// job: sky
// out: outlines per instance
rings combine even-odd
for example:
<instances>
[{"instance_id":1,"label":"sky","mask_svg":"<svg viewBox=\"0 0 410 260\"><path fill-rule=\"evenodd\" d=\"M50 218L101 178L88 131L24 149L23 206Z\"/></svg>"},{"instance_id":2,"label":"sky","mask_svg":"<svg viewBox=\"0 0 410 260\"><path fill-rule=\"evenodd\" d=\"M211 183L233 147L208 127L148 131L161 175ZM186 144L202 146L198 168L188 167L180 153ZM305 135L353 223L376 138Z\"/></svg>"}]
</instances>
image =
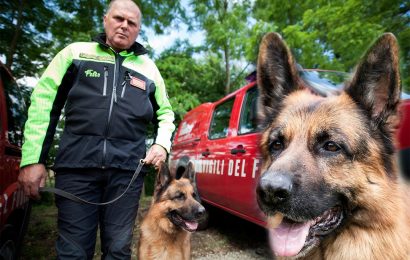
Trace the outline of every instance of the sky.
<instances>
[{"instance_id":1,"label":"sky","mask_svg":"<svg viewBox=\"0 0 410 260\"><path fill-rule=\"evenodd\" d=\"M152 47L156 54L160 53L166 49L172 46L175 41L179 39L181 40L188 39L193 46L199 46L204 41L205 37L204 32L198 31L192 32L188 32L186 25L181 25L179 29L173 29L170 33L161 35L156 35L154 31L151 29L146 30L146 34L148 39L148 44ZM140 39L140 38L136 40L144 45L146 43Z\"/></svg>"}]
</instances>

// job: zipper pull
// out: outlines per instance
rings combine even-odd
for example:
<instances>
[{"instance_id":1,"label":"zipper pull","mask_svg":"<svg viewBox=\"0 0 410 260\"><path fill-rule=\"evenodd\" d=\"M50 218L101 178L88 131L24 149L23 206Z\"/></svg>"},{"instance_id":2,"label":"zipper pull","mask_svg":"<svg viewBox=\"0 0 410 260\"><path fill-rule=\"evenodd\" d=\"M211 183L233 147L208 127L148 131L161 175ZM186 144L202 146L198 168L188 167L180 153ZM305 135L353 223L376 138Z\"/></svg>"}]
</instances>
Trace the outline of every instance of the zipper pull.
<instances>
[{"instance_id":1,"label":"zipper pull","mask_svg":"<svg viewBox=\"0 0 410 260\"><path fill-rule=\"evenodd\" d=\"M117 98L116 87L114 84L113 89L113 95L112 93L114 100L114 102L117 103Z\"/></svg>"},{"instance_id":2,"label":"zipper pull","mask_svg":"<svg viewBox=\"0 0 410 260\"><path fill-rule=\"evenodd\" d=\"M124 80L122 84L122 87L121 98L123 98L125 91L126 87L126 83L128 83L125 81L131 81L131 75L129 71L126 71L124 76Z\"/></svg>"},{"instance_id":3,"label":"zipper pull","mask_svg":"<svg viewBox=\"0 0 410 260\"><path fill-rule=\"evenodd\" d=\"M104 77L103 92L103 96L106 96L107 85L108 79L108 67L106 66L104 66Z\"/></svg>"},{"instance_id":4,"label":"zipper pull","mask_svg":"<svg viewBox=\"0 0 410 260\"><path fill-rule=\"evenodd\" d=\"M125 91L126 85L126 81L124 80L121 85L122 85L121 99L122 98L123 98Z\"/></svg>"}]
</instances>

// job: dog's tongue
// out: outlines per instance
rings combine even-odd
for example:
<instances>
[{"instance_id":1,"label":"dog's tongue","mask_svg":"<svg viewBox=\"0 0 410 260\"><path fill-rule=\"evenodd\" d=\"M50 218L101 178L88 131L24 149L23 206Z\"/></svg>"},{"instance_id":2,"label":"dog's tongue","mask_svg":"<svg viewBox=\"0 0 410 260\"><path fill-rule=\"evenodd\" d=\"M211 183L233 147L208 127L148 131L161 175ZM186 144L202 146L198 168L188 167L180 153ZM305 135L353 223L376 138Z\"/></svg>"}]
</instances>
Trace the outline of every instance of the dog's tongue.
<instances>
[{"instance_id":1,"label":"dog's tongue","mask_svg":"<svg viewBox=\"0 0 410 260\"><path fill-rule=\"evenodd\" d=\"M185 221L185 224L189 230L196 230L198 226L198 223L197 222L193 222Z\"/></svg>"},{"instance_id":2,"label":"dog's tongue","mask_svg":"<svg viewBox=\"0 0 410 260\"><path fill-rule=\"evenodd\" d=\"M295 256L300 252L304 245L309 232L310 222L301 223L289 222L284 219L279 226L274 229L269 229L270 244L271 248L277 256Z\"/></svg>"}]
</instances>

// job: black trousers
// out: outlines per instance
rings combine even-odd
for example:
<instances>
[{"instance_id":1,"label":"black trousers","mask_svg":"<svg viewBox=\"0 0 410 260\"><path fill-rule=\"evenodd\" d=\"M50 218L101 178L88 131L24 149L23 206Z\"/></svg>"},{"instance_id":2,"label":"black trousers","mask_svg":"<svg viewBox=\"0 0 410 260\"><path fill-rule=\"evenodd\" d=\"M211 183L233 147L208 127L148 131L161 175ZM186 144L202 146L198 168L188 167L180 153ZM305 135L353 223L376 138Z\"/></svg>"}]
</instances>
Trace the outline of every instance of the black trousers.
<instances>
[{"instance_id":1,"label":"black trousers","mask_svg":"<svg viewBox=\"0 0 410 260\"><path fill-rule=\"evenodd\" d=\"M95 248L96 238L98 227L100 228L102 259L131 259L131 247L133 228L138 208L140 196L143 184L144 173L141 172L127 192L122 198L111 204L104 206L98 206L78 203L56 195L56 205L58 209L58 238L56 242L56 248L58 259L93 259ZM128 185L133 175L134 171L114 169L68 169L58 170L56 174L56 188L62 189L88 201L97 202L103 202L111 200L122 194Z\"/></svg>"}]
</instances>

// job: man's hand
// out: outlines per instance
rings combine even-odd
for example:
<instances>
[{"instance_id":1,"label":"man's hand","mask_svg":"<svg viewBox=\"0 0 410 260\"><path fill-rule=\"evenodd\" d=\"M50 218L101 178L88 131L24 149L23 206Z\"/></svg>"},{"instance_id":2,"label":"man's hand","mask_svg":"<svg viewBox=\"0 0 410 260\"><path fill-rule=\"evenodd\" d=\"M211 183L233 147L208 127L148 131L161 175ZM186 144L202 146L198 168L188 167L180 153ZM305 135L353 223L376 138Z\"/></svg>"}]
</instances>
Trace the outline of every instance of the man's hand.
<instances>
[{"instance_id":1,"label":"man's hand","mask_svg":"<svg viewBox=\"0 0 410 260\"><path fill-rule=\"evenodd\" d=\"M18 180L19 183L23 188L25 195L33 199L40 199L39 191L39 187L44 187L47 175L46 167L42 164L33 164L24 167L20 169Z\"/></svg>"},{"instance_id":2,"label":"man's hand","mask_svg":"<svg viewBox=\"0 0 410 260\"><path fill-rule=\"evenodd\" d=\"M163 147L157 144L153 144L149 150L148 149L147 155L143 161L147 164L151 164L154 165L155 168L158 168L160 166L161 162L163 162L166 160L167 152Z\"/></svg>"}]
</instances>

